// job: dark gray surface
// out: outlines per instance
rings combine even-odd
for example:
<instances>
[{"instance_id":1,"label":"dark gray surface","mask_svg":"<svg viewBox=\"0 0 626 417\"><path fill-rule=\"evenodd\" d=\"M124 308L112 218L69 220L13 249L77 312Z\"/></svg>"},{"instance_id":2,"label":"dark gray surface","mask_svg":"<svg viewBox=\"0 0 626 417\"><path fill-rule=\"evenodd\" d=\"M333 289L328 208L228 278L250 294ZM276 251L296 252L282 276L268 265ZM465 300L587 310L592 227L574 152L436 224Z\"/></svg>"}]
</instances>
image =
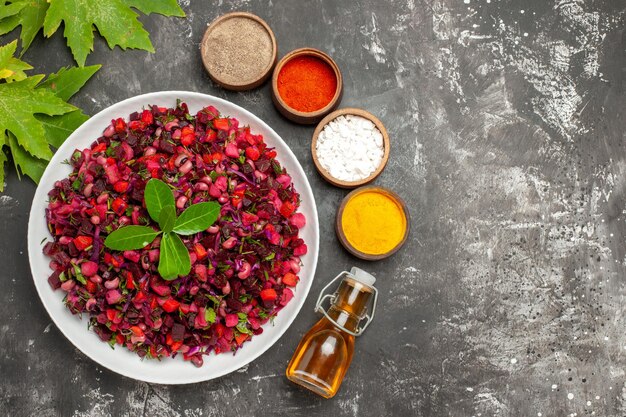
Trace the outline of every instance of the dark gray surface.
<instances>
[{"instance_id":1,"label":"dark gray surface","mask_svg":"<svg viewBox=\"0 0 626 417\"><path fill-rule=\"evenodd\" d=\"M126 97L153 91L176 88L213 94L242 105L269 123L290 145L308 173L319 209L322 238L318 273L305 307L282 339L258 360L233 375L189 386L160 386L136 382L100 368L73 347L51 323L36 294L29 272L26 250L27 217L35 186L9 173L6 191L0 198L0 251L2 287L0 298L0 414L16 416L250 416L255 415L420 416L617 416L626 414L626 340L624 336L626 159L626 42L623 1L508 0L288 1L186 2L187 20L157 17L144 18L158 52L108 50L100 38L87 63L104 63L103 68L73 102L92 114ZM336 59L346 79L342 106L362 107L376 114L387 127L393 144L389 165L377 182L405 196L412 215L412 233L404 249L389 260L373 263L359 262L340 248L333 231L334 212L346 192L328 185L315 172L308 149L313 128L294 125L280 117L270 102L269 84L249 93L230 93L214 86L203 71L197 47L206 24L221 13L242 9L261 15L275 30L281 55L296 47L311 46L326 50ZM318 319L312 312L315 296L332 275L354 264L376 273L381 294L377 319L357 344L354 362L337 397L324 401L291 385L282 374L301 335ZM72 62L61 36L45 41L38 39L24 58L48 73Z\"/></svg>"}]
</instances>

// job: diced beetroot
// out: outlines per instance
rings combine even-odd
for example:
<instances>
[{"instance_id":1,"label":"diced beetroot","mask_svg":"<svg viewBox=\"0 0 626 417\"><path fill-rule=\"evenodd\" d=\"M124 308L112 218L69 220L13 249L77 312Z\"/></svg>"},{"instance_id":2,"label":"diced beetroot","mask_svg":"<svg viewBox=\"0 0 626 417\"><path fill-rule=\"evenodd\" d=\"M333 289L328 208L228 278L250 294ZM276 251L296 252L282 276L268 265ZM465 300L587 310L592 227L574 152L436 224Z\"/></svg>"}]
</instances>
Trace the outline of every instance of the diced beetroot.
<instances>
[{"instance_id":1,"label":"diced beetroot","mask_svg":"<svg viewBox=\"0 0 626 417\"><path fill-rule=\"evenodd\" d=\"M60 288L62 283L59 278L60 274L60 272L59 271L55 271L49 276L48 281L49 285L51 286L53 290Z\"/></svg>"},{"instance_id":2,"label":"diced beetroot","mask_svg":"<svg viewBox=\"0 0 626 417\"><path fill-rule=\"evenodd\" d=\"M140 261L141 255L136 251L124 251L123 254L124 258L129 260L132 262L137 263Z\"/></svg>"},{"instance_id":3,"label":"diced beetroot","mask_svg":"<svg viewBox=\"0 0 626 417\"><path fill-rule=\"evenodd\" d=\"M109 165L104 168L107 179L110 184L114 184L121 180L120 175L120 174L118 169L116 165Z\"/></svg>"},{"instance_id":4,"label":"diced beetroot","mask_svg":"<svg viewBox=\"0 0 626 417\"><path fill-rule=\"evenodd\" d=\"M206 322L205 315L205 308L200 308L194 320L194 327L197 328L202 328L207 327L208 323Z\"/></svg>"},{"instance_id":5,"label":"diced beetroot","mask_svg":"<svg viewBox=\"0 0 626 417\"><path fill-rule=\"evenodd\" d=\"M238 158L239 156L239 152L236 145L233 143L229 143L225 148L225 154L230 157L233 158Z\"/></svg>"},{"instance_id":6,"label":"diced beetroot","mask_svg":"<svg viewBox=\"0 0 626 417\"><path fill-rule=\"evenodd\" d=\"M289 219L289 223L298 228L298 229L302 229L305 225L306 224L306 220L305 216L301 213L294 213Z\"/></svg>"},{"instance_id":7,"label":"diced beetroot","mask_svg":"<svg viewBox=\"0 0 626 417\"><path fill-rule=\"evenodd\" d=\"M81 264L81 273L86 277L90 277L96 275L98 271L98 264L92 261L86 261Z\"/></svg>"},{"instance_id":8,"label":"diced beetroot","mask_svg":"<svg viewBox=\"0 0 626 417\"><path fill-rule=\"evenodd\" d=\"M291 183L291 178L290 176L285 174L281 174L276 177L276 181L282 185L284 187L288 187Z\"/></svg>"},{"instance_id":9,"label":"diced beetroot","mask_svg":"<svg viewBox=\"0 0 626 417\"><path fill-rule=\"evenodd\" d=\"M171 292L169 285L163 284L165 283L162 284L155 280L155 282L151 283L151 289L156 293L161 296L166 296L170 294Z\"/></svg>"},{"instance_id":10,"label":"diced beetroot","mask_svg":"<svg viewBox=\"0 0 626 417\"><path fill-rule=\"evenodd\" d=\"M256 222L260 219L257 215L250 213L244 211L241 215L242 217L242 225L247 226Z\"/></svg>"},{"instance_id":11,"label":"diced beetroot","mask_svg":"<svg viewBox=\"0 0 626 417\"><path fill-rule=\"evenodd\" d=\"M184 335L185 331L185 327L181 324L175 322L172 326L172 332L171 330L172 338L173 340L178 341L183 340Z\"/></svg>"},{"instance_id":12,"label":"diced beetroot","mask_svg":"<svg viewBox=\"0 0 626 417\"><path fill-rule=\"evenodd\" d=\"M225 325L228 327L235 327L238 323L239 319L237 314L227 314L225 318Z\"/></svg>"},{"instance_id":13,"label":"diced beetroot","mask_svg":"<svg viewBox=\"0 0 626 417\"><path fill-rule=\"evenodd\" d=\"M305 244L301 244L301 245L295 248L294 248L293 252L294 256L301 256L306 254L308 250L307 245Z\"/></svg>"},{"instance_id":14,"label":"diced beetroot","mask_svg":"<svg viewBox=\"0 0 626 417\"><path fill-rule=\"evenodd\" d=\"M200 282L206 282L207 280L207 270L206 265L202 264L197 264L194 266L194 270Z\"/></svg>"},{"instance_id":15,"label":"diced beetroot","mask_svg":"<svg viewBox=\"0 0 626 417\"><path fill-rule=\"evenodd\" d=\"M283 306L287 304L293 297L294 295L291 289L287 288L284 288L281 296L280 305Z\"/></svg>"},{"instance_id":16,"label":"diced beetroot","mask_svg":"<svg viewBox=\"0 0 626 417\"><path fill-rule=\"evenodd\" d=\"M223 192L226 191L227 187L227 180L225 176L219 176L215 181L215 185L218 189L219 190Z\"/></svg>"},{"instance_id":17,"label":"diced beetroot","mask_svg":"<svg viewBox=\"0 0 626 417\"><path fill-rule=\"evenodd\" d=\"M117 290L110 290L106 292L106 300L108 304L115 304L119 302L122 298L122 294Z\"/></svg>"}]
</instances>

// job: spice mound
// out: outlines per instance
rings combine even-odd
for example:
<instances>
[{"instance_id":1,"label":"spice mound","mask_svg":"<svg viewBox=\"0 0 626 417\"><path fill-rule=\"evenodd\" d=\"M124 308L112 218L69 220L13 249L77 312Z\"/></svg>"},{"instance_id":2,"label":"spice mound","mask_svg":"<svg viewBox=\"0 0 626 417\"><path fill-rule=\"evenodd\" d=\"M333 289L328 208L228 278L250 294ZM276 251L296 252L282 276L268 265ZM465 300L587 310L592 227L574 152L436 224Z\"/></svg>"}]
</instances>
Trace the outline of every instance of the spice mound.
<instances>
[{"instance_id":1,"label":"spice mound","mask_svg":"<svg viewBox=\"0 0 626 417\"><path fill-rule=\"evenodd\" d=\"M352 182L365 179L374 173L382 163L384 155L384 147L383 136L374 123L364 117L353 115L346 115L335 118L326 125L318 136L316 144L316 155L321 166L333 177L342 181Z\"/></svg>"},{"instance_id":2,"label":"spice mound","mask_svg":"<svg viewBox=\"0 0 626 417\"><path fill-rule=\"evenodd\" d=\"M314 56L296 56L285 63L278 74L277 83L278 91L280 96L287 105L296 111L308 113L322 109L331 102L335 95L337 90L337 79L335 73L330 65L321 59Z\"/></svg>"},{"instance_id":3,"label":"spice mound","mask_svg":"<svg viewBox=\"0 0 626 417\"><path fill-rule=\"evenodd\" d=\"M274 62L274 48L271 35L261 23L251 18L243 16L234 16L216 22L209 28L202 45L203 59L209 74L219 82L239 86L251 83L268 74Z\"/></svg>"},{"instance_id":4,"label":"spice mound","mask_svg":"<svg viewBox=\"0 0 626 417\"><path fill-rule=\"evenodd\" d=\"M128 121L118 117L88 149L75 150L68 162L73 170L69 177L56 182L50 193L45 217L54 240L43 246L53 272L48 281L52 288L65 292L64 303L71 313L89 317L89 327L105 342L126 347L141 357L162 359L179 355L199 367L208 353L234 352L255 335L262 333L264 324L278 313L293 297L301 265L300 257L307 253L307 244L297 235L305 225L305 216L298 212L300 197L289 175L277 159L276 151L266 145L263 138L210 106L190 115L185 102L174 108L152 106L148 109L131 114ZM219 214L212 225L200 232L186 233L184 227L196 227L182 222L176 238L181 244L173 249L187 252L191 268L188 274L163 278L158 267L162 251L172 250L165 242L172 224L164 220L155 223L148 202L155 199L163 203L162 215L167 209L177 231L181 217L203 204L219 207ZM130 227L154 230L153 236L135 250L113 250L106 244L107 237L122 229ZM154 180L165 185L165 193L149 199L147 184Z\"/></svg>"},{"instance_id":5,"label":"spice mound","mask_svg":"<svg viewBox=\"0 0 626 417\"><path fill-rule=\"evenodd\" d=\"M407 218L401 205L393 196L383 190L375 188L368 188L353 195L346 203L341 218L341 227L349 244L357 250L368 255L381 255L389 253L401 244L404 239L407 229Z\"/></svg>"}]
</instances>

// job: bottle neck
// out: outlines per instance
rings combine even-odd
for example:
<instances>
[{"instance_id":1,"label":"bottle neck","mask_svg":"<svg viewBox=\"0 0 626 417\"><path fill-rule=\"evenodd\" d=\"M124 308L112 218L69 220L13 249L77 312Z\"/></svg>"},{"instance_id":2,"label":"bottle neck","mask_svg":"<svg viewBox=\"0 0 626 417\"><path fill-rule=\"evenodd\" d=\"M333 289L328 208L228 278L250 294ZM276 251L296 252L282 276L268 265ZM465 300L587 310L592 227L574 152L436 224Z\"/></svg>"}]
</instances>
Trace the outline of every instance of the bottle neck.
<instances>
[{"instance_id":1,"label":"bottle neck","mask_svg":"<svg viewBox=\"0 0 626 417\"><path fill-rule=\"evenodd\" d=\"M338 324L342 327L352 332L356 332L360 319L354 315L333 305L329 308L328 315Z\"/></svg>"},{"instance_id":2,"label":"bottle neck","mask_svg":"<svg viewBox=\"0 0 626 417\"><path fill-rule=\"evenodd\" d=\"M338 324L342 327L352 332L356 332L361 320L366 314L368 302L372 294L372 289L355 280L346 277L341 283L335 295L334 301L328 311L329 316Z\"/></svg>"}]
</instances>

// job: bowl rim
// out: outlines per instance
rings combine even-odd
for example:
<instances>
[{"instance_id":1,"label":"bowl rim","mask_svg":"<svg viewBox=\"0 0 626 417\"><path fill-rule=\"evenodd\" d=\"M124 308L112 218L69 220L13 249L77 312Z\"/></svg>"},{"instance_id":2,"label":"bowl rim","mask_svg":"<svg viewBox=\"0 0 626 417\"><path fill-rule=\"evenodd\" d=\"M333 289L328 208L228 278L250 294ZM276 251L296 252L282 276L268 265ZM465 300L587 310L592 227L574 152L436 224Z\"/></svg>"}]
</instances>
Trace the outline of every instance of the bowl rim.
<instances>
[{"instance_id":1,"label":"bowl rim","mask_svg":"<svg viewBox=\"0 0 626 417\"><path fill-rule=\"evenodd\" d=\"M280 59L274 68L272 76L272 97L281 114L293 121L309 124L315 123L335 108L341 99L343 88L343 76L336 62L326 53L318 49L310 47L304 47L292 50ZM305 112L299 111L289 106L280 95L278 88L278 77L284 65L293 59L300 56L313 56L327 63L333 70L337 81L337 85L334 96L328 104L322 108L311 112Z\"/></svg>"},{"instance_id":2,"label":"bowl rim","mask_svg":"<svg viewBox=\"0 0 626 417\"><path fill-rule=\"evenodd\" d=\"M202 63L207 73L212 80L224 88L235 91L243 91L252 89L257 87L264 83L269 77L277 61L277 43L275 35L270 26L260 17L254 14L247 12L231 12L219 16L210 23L205 31L199 46ZM262 25L269 35L272 43L272 56L269 64L263 70L259 76L250 81L239 83L226 82L210 71L208 63L207 53L207 41L211 32L224 21L238 17L250 19Z\"/></svg>"},{"instance_id":3,"label":"bowl rim","mask_svg":"<svg viewBox=\"0 0 626 417\"><path fill-rule=\"evenodd\" d=\"M390 150L390 139L387 130L381 121L375 116L369 112L360 108L348 107L339 109L329 114L319 122L313 134L311 144L311 152L313 161L316 168L319 173L325 180L334 185L341 188L354 188L363 186L373 181L382 173L386 166L389 158ZM353 115L362 117L372 121L383 136L383 147L384 149L383 158L379 166L374 172L364 179L350 182L338 179L332 176L321 164L318 158L316 147L319 135L325 126L333 120L340 116Z\"/></svg>"},{"instance_id":4,"label":"bowl rim","mask_svg":"<svg viewBox=\"0 0 626 417\"><path fill-rule=\"evenodd\" d=\"M397 193L385 187L374 185L363 186L353 190L345 196L340 205L336 215L335 228L336 234L343 247L350 253L358 258L369 261L381 260L389 257L396 253L407 241L410 230L410 214L405 202ZM382 254L370 254L360 251L350 244L343 230L342 223L342 216L346 205L351 199L357 195L369 191L373 191L382 193L393 199L401 208L404 214L406 221L406 228L402 239L394 248L387 252Z\"/></svg>"}]
</instances>

